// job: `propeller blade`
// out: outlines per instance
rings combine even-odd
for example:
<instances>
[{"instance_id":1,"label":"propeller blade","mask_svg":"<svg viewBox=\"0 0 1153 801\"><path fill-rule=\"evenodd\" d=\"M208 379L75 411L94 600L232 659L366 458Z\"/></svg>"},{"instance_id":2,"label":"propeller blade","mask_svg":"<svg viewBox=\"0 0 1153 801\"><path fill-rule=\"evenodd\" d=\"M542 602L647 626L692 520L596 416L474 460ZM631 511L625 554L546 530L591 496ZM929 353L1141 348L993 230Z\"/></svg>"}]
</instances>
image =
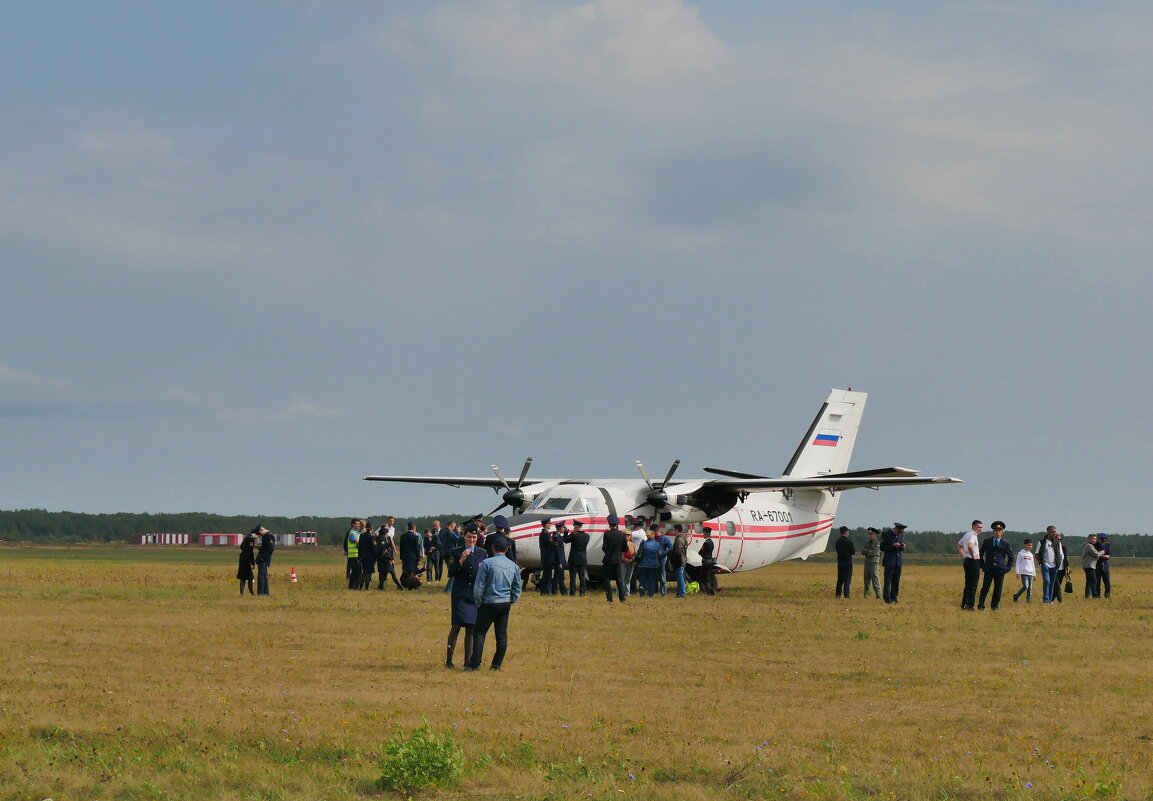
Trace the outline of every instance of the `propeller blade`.
<instances>
[{"instance_id":1,"label":"propeller blade","mask_svg":"<svg viewBox=\"0 0 1153 801\"><path fill-rule=\"evenodd\" d=\"M490 517L494 516L495 514L505 507L509 505L507 502L502 502L501 504L491 511L487 516Z\"/></svg>"},{"instance_id":2,"label":"propeller blade","mask_svg":"<svg viewBox=\"0 0 1153 801\"><path fill-rule=\"evenodd\" d=\"M662 491L668 484L681 463L680 459L676 459L671 466L661 486Z\"/></svg>"},{"instance_id":3,"label":"propeller blade","mask_svg":"<svg viewBox=\"0 0 1153 801\"><path fill-rule=\"evenodd\" d=\"M517 490L521 487L528 472L533 460L532 457L528 457L525 462L515 487Z\"/></svg>"},{"instance_id":4,"label":"propeller blade","mask_svg":"<svg viewBox=\"0 0 1153 801\"><path fill-rule=\"evenodd\" d=\"M643 464L639 459L635 463L638 469L650 491L654 489L653 485Z\"/></svg>"},{"instance_id":5,"label":"propeller blade","mask_svg":"<svg viewBox=\"0 0 1153 801\"><path fill-rule=\"evenodd\" d=\"M500 470L496 464L490 466L492 470L505 489L507 490L511 489L505 478Z\"/></svg>"}]
</instances>

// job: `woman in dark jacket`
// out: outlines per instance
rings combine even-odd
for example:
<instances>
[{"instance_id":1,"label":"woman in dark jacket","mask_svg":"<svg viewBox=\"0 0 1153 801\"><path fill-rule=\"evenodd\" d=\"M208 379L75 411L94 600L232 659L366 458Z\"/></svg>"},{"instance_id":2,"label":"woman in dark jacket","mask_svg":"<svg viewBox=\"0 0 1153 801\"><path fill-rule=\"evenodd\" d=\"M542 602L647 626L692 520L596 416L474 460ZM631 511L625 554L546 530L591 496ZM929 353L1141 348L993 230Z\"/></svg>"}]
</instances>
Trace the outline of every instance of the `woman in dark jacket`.
<instances>
[{"instance_id":1,"label":"woman in dark jacket","mask_svg":"<svg viewBox=\"0 0 1153 801\"><path fill-rule=\"evenodd\" d=\"M255 537L250 533L244 536L240 546L239 564L236 576L240 583L240 593L242 596L246 585L250 594L255 595L253 587L255 560Z\"/></svg>"},{"instance_id":2,"label":"woman in dark jacket","mask_svg":"<svg viewBox=\"0 0 1153 801\"><path fill-rule=\"evenodd\" d=\"M487 552L477 545L478 535L475 528L464 532L463 545L452 550L448 558L448 572L452 580L451 603L451 627L448 635L445 668L454 668L453 657L459 631L464 627L464 665L470 664L473 644L473 628L476 622L477 608L474 603L473 594L476 571L479 566L488 556Z\"/></svg>"},{"instance_id":3,"label":"woman in dark jacket","mask_svg":"<svg viewBox=\"0 0 1153 801\"><path fill-rule=\"evenodd\" d=\"M378 544L371 525L367 525L358 542L358 558L361 569L361 582L360 589L366 590L370 587L377 559Z\"/></svg>"}]
</instances>

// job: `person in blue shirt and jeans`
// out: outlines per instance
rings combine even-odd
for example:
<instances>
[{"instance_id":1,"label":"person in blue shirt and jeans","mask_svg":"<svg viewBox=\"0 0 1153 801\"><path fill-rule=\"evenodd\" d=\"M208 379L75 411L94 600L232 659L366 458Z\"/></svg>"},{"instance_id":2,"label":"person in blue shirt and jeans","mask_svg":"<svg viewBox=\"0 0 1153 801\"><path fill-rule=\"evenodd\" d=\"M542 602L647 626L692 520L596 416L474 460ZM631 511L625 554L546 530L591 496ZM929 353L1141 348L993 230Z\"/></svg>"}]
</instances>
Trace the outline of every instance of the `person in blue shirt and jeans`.
<instances>
[{"instance_id":1,"label":"person in blue shirt and jeans","mask_svg":"<svg viewBox=\"0 0 1153 801\"><path fill-rule=\"evenodd\" d=\"M473 588L473 597L478 610L473 635L473 647L471 657L463 670L478 671L482 659L485 640L489 628L495 626L496 648L491 665L491 670L500 670L507 650L507 628L511 607L520 597L522 588L519 567L507 557L509 542L503 535L498 534L490 539L493 555L482 562L476 570Z\"/></svg>"}]
</instances>

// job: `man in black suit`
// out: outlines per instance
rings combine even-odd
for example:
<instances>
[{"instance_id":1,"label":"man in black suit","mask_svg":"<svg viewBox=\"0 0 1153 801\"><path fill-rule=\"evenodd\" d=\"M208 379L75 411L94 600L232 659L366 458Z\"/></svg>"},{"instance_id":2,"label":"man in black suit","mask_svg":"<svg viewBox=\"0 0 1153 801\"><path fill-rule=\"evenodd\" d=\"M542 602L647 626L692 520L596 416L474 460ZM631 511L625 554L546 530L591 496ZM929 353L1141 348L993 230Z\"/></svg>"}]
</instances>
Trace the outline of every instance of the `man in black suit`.
<instances>
[{"instance_id":1,"label":"man in black suit","mask_svg":"<svg viewBox=\"0 0 1153 801\"><path fill-rule=\"evenodd\" d=\"M257 595L270 595L268 573L276 543L274 534L260 524L252 529L253 534L259 536L259 549L255 558L258 570Z\"/></svg>"},{"instance_id":2,"label":"man in black suit","mask_svg":"<svg viewBox=\"0 0 1153 801\"><path fill-rule=\"evenodd\" d=\"M883 530L880 545L883 555L883 598L886 604L898 603L901 573L903 565L903 552L905 548L903 537L906 526L901 523L895 523L891 529L887 527Z\"/></svg>"},{"instance_id":3,"label":"man in black suit","mask_svg":"<svg viewBox=\"0 0 1153 801\"><path fill-rule=\"evenodd\" d=\"M587 547L589 543L589 536L583 529L583 520L573 520L573 531L564 533L563 541L570 546L568 557L569 589L569 595L576 595L578 590L577 581L579 577L579 595L584 597L587 585Z\"/></svg>"},{"instance_id":4,"label":"man in black suit","mask_svg":"<svg viewBox=\"0 0 1153 801\"><path fill-rule=\"evenodd\" d=\"M417 575L419 566L421 545L420 538L416 531L416 522L408 521L405 533L401 534L399 544L399 552L402 564L402 584L407 589L414 589L420 586Z\"/></svg>"},{"instance_id":5,"label":"man in black suit","mask_svg":"<svg viewBox=\"0 0 1153 801\"><path fill-rule=\"evenodd\" d=\"M604 535L602 543L603 554L602 563L604 576L606 599L611 603L613 599L611 582L615 579L617 584L617 592L620 602L626 602L628 592L621 555L626 546L626 534L619 529L620 519L614 514L610 514L607 519L609 529Z\"/></svg>"},{"instance_id":6,"label":"man in black suit","mask_svg":"<svg viewBox=\"0 0 1153 801\"><path fill-rule=\"evenodd\" d=\"M850 529L846 526L840 526L840 536L834 545L837 556L837 568L836 597L849 598L853 566L852 559L857 550L850 537Z\"/></svg>"}]
</instances>

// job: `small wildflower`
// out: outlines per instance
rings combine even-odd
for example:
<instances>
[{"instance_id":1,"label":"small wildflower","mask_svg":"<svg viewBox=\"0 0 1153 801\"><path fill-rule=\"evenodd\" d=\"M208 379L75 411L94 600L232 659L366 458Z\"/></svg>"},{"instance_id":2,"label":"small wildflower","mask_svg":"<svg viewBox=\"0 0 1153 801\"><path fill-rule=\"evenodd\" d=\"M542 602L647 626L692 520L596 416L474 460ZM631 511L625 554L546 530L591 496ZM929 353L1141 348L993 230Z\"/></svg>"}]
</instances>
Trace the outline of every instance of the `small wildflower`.
<instances>
[{"instance_id":1,"label":"small wildflower","mask_svg":"<svg viewBox=\"0 0 1153 801\"><path fill-rule=\"evenodd\" d=\"M628 775L629 780L634 782L636 777L630 772Z\"/></svg>"},{"instance_id":2,"label":"small wildflower","mask_svg":"<svg viewBox=\"0 0 1153 801\"><path fill-rule=\"evenodd\" d=\"M1030 789L1028 788L1032 788L1033 785L1032 782L1028 782L1025 784L1025 788Z\"/></svg>"}]
</instances>

